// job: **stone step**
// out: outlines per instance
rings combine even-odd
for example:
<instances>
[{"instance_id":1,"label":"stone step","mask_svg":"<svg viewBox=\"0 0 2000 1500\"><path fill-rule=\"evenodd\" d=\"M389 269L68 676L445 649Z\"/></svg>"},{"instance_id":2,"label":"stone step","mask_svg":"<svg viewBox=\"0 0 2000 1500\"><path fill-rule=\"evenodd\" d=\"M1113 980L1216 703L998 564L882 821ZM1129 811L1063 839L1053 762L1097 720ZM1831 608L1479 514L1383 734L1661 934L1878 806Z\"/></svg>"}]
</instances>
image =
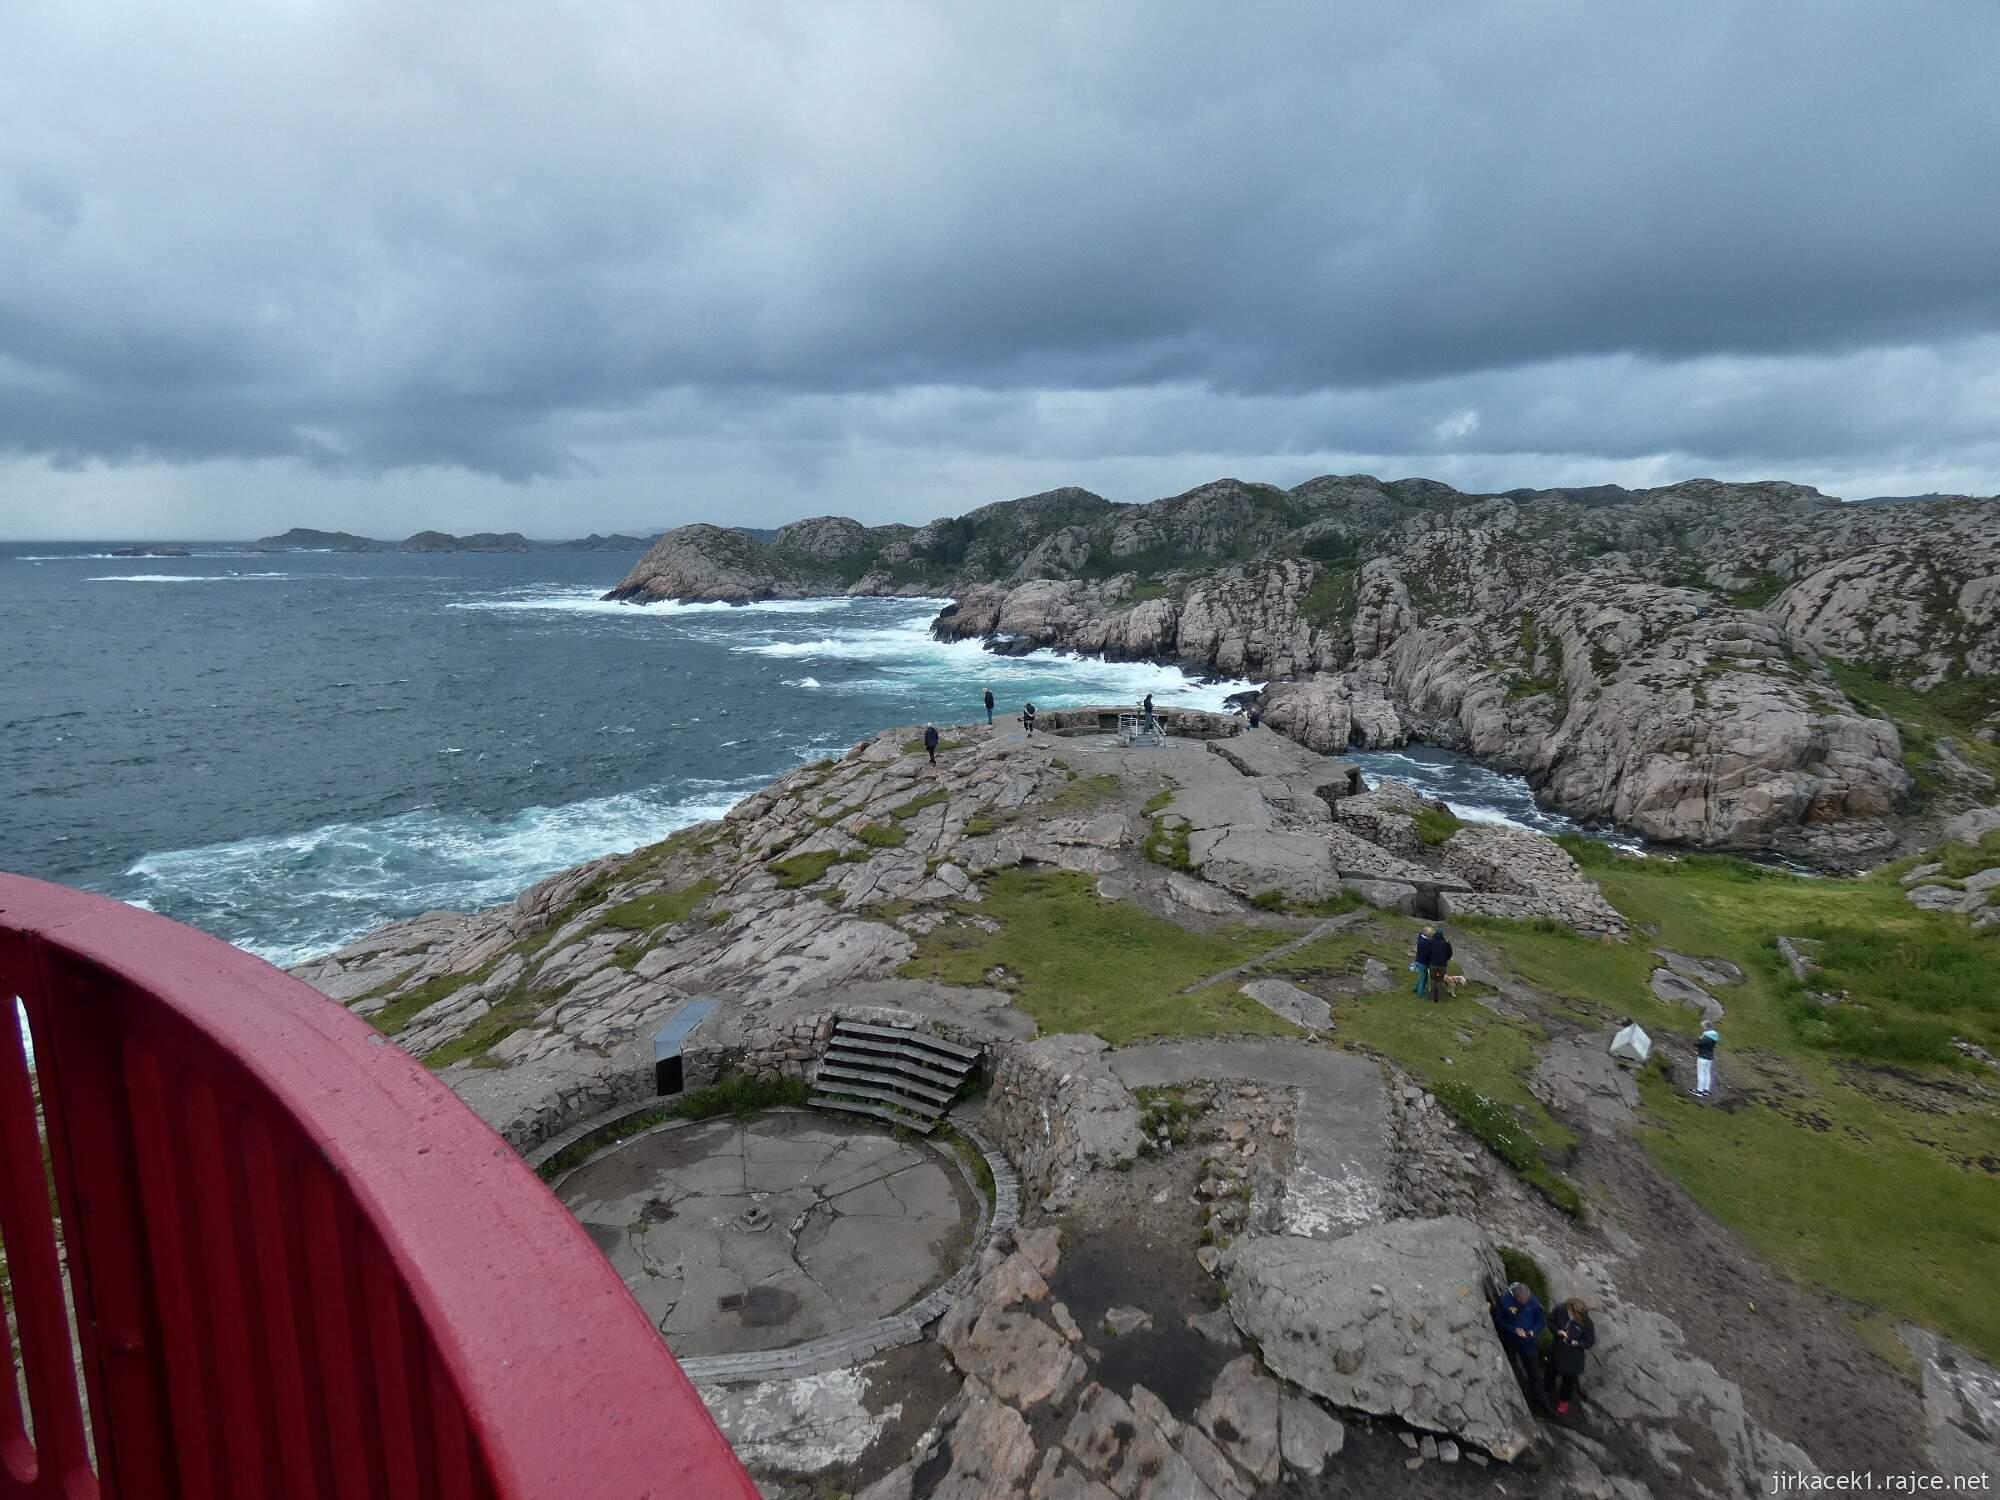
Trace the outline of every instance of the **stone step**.
<instances>
[{"instance_id":1,"label":"stone step","mask_svg":"<svg viewBox=\"0 0 2000 1500\"><path fill-rule=\"evenodd\" d=\"M824 1060L855 1067L894 1070L937 1087L955 1091L963 1084L969 1070L937 1067L932 1059L908 1057L902 1050L852 1044L836 1036L824 1053Z\"/></svg>"},{"instance_id":2,"label":"stone step","mask_svg":"<svg viewBox=\"0 0 2000 1500\"><path fill-rule=\"evenodd\" d=\"M900 1042L922 1048L962 1062L969 1067L977 1062L980 1052L978 1048L966 1047L927 1033L908 1029L880 1027L847 1020L837 1020L834 1027L835 1037L874 1038Z\"/></svg>"},{"instance_id":3,"label":"stone step","mask_svg":"<svg viewBox=\"0 0 2000 1500\"><path fill-rule=\"evenodd\" d=\"M816 1107L838 1110L871 1116L925 1135L932 1133L936 1126L936 1120L914 1118L902 1113L863 1102L824 1094L813 1094L807 1102Z\"/></svg>"},{"instance_id":4,"label":"stone step","mask_svg":"<svg viewBox=\"0 0 2000 1500\"><path fill-rule=\"evenodd\" d=\"M946 1089L936 1088L884 1070L837 1065L829 1061L821 1064L815 1075L822 1087L835 1087L829 1080L841 1079L893 1088L932 1102L941 1108L950 1104L954 1095Z\"/></svg>"},{"instance_id":5,"label":"stone step","mask_svg":"<svg viewBox=\"0 0 2000 1500\"><path fill-rule=\"evenodd\" d=\"M893 1088L881 1088L835 1080L816 1080L818 1090L822 1093L862 1098L897 1107L925 1118L936 1118L944 1113L941 1106L896 1092Z\"/></svg>"}]
</instances>

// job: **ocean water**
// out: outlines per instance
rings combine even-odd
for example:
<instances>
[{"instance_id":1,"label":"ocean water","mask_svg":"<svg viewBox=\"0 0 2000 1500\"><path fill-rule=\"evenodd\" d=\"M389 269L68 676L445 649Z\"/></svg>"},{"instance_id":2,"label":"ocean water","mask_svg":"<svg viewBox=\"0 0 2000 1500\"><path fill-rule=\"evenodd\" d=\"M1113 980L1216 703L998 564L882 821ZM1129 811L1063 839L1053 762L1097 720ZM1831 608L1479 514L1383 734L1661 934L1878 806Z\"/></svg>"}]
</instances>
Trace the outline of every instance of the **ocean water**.
<instances>
[{"instance_id":1,"label":"ocean water","mask_svg":"<svg viewBox=\"0 0 2000 1500\"><path fill-rule=\"evenodd\" d=\"M843 750L887 723L972 720L989 685L1004 709L1140 699L1217 708L1246 682L1197 682L1176 669L1039 654L1013 659L928 637L936 602L867 599L643 608L599 601L634 560L619 554L244 554L217 543L186 558L116 559L107 543L67 548L41 542L0 551L0 867L114 895L203 928L281 964L300 961L396 917L498 903L551 872L714 816L788 767ZM1371 774L1406 776L1465 813L1549 829L1572 825L1537 808L1524 782L1441 752L1417 749L1359 755Z\"/></svg>"}]
</instances>

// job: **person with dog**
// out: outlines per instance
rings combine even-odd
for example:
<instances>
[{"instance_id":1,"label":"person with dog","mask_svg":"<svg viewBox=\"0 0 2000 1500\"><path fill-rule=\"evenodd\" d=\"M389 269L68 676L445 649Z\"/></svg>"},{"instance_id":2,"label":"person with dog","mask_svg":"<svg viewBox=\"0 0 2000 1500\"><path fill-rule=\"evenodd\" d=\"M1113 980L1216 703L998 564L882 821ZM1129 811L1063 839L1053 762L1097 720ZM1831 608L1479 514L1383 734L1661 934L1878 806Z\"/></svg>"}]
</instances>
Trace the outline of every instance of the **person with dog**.
<instances>
[{"instance_id":1,"label":"person with dog","mask_svg":"<svg viewBox=\"0 0 2000 1500\"><path fill-rule=\"evenodd\" d=\"M1419 999L1427 996L1430 978L1430 950L1435 928L1427 927L1420 932L1416 941L1415 960L1411 966L1416 975L1414 993Z\"/></svg>"},{"instance_id":2,"label":"person with dog","mask_svg":"<svg viewBox=\"0 0 2000 1500\"><path fill-rule=\"evenodd\" d=\"M1440 923L1432 932L1427 952L1429 998L1435 1003L1444 998L1448 965L1453 955L1453 948L1447 937L1444 926Z\"/></svg>"}]
</instances>

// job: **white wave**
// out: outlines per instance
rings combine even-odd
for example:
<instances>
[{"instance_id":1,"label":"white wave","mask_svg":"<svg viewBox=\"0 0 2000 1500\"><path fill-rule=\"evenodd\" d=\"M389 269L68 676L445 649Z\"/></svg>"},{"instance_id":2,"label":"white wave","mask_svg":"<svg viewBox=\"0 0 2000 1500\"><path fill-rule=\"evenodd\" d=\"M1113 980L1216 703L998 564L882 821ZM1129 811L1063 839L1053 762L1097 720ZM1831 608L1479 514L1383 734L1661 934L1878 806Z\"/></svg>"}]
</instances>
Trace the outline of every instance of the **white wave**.
<instances>
[{"instance_id":1,"label":"white wave","mask_svg":"<svg viewBox=\"0 0 2000 1500\"><path fill-rule=\"evenodd\" d=\"M652 843L680 828L719 817L766 777L706 784L684 795L665 787L526 809L507 817L419 810L365 823L339 822L298 833L146 854L124 872L142 894L137 898L215 931L281 967L302 962L392 920L429 909L474 910L506 901L549 874L603 855Z\"/></svg>"},{"instance_id":2,"label":"white wave","mask_svg":"<svg viewBox=\"0 0 2000 1500\"><path fill-rule=\"evenodd\" d=\"M819 689L822 685L816 678L809 676L796 679L786 679L784 686L806 689Z\"/></svg>"},{"instance_id":3,"label":"white wave","mask_svg":"<svg viewBox=\"0 0 2000 1500\"><path fill-rule=\"evenodd\" d=\"M963 692L973 705L988 686L1007 705L1030 699L1047 708L1103 702L1138 702L1150 691L1161 705L1221 709L1232 694L1255 689L1259 684L1243 680L1203 682L1177 667L1147 662L1119 662L1042 650L1018 657L995 654L976 641L940 642L930 635L931 614L908 617L892 625L849 630L805 639L763 639L733 645L734 652L803 663L817 660L868 663L880 674L834 682L830 690L848 693L892 693L934 700L946 692Z\"/></svg>"},{"instance_id":4,"label":"white wave","mask_svg":"<svg viewBox=\"0 0 2000 1500\"><path fill-rule=\"evenodd\" d=\"M300 576L284 572L264 572L246 573L231 572L218 574L145 574L93 576L84 581L130 583L168 583L275 580L289 579Z\"/></svg>"},{"instance_id":5,"label":"white wave","mask_svg":"<svg viewBox=\"0 0 2000 1500\"><path fill-rule=\"evenodd\" d=\"M13 560L26 563L81 561L134 561L149 560L145 554L138 555L114 553L78 553L53 555L19 555ZM151 560L159 560L166 556L172 556L177 560L243 558L247 555L243 550L208 552L190 552L183 554L151 554Z\"/></svg>"},{"instance_id":6,"label":"white wave","mask_svg":"<svg viewBox=\"0 0 2000 1500\"><path fill-rule=\"evenodd\" d=\"M613 616L628 619L669 619L689 615L814 614L847 609L862 601L844 596L820 599L760 601L739 606L723 602L684 602L669 600L641 604L603 599L602 590L594 586L569 587L538 585L531 591L512 591L496 596L455 601L447 607L466 610L548 612Z\"/></svg>"}]
</instances>

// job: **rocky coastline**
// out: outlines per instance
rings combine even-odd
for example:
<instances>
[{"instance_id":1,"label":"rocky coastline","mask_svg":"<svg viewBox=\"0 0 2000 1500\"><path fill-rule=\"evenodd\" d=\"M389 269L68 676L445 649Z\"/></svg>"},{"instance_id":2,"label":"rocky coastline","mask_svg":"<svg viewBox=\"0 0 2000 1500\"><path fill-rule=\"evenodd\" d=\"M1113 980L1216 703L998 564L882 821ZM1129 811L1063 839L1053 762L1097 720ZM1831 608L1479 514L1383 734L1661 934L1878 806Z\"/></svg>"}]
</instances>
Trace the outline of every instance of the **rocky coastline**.
<instances>
[{"instance_id":1,"label":"rocky coastline","mask_svg":"<svg viewBox=\"0 0 2000 1500\"><path fill-rule=\"evenodd\" d=\"M1986 761L2000 715L2000 544L1988 502L1960 498L1890 506L1846 506L1799 485L1692 482L1650 491L1594 490L1465 495L1438 483L1323 477L1286 491L1226 479L1151 505L1119 506L1081 490L1057 490L919 527L870 527L832 516L791 524L768 539L705 524L666 533L607 599L737 601L841 594L951 597L933 633L1007 652L1052 649L1265 680L1264 720L1316 751L1432 743L1524 774L1550 808L1674 846L1774 853L1851 871L1929 840L1938 820L1993 789ZM1858 676L1950 698L1962 734L1914 733L1853 693Z\"/></svg>"},{"instance_id":2,"label":"rocky coastline","mask_svg":"<svg viewBox=\"0 0 2000 1500\"><path fill-rule=\"evenodd\" d=\"M1669 948L1609 900L1568 849L1532 833L1476 825L1394 780L1366 786L1350 766L1235 716L1179 711L1163 744L1125 744L1104 722L1119 706L1052 714L1049 729L947 727L934 764L914 725L870 735L842 756L791 771L718 819L540 882L508 905L389 926L295 972L438 1070L517 1149L534 1157L650 1106L658 1118L656 1037L678 1036L685 1091L746 1082L781 1092L816 1078L838 1025L923 1033L978 1053L982 1089L952 1102L948 1120L984 1140L1019 1182L1018 1218L892 1348L858 1340L849 1369L709 1378L702 1392L770 1495L858 1492L875 1500L994 1494L1238 1500L1339 1473L1366 1493L1452 1493L1465 1470L1521 1475L1533 1493L1752 1493L1774 1472L1960 1468L2000 1435L1992 1372L1969 1351L1928 1328L1899 1327L1913 1375L1873 1353L1844 1318L1827 1316L1822 1293L1778 1276L1647 1161L1635 1142L1665 1082L1690 1066L1693 1029L1746 1002L1737 960L1704 948ZM1602 1339L1588 1407L1563 1421L1535 1409L1507 1366L1483 1310L1504 1281L1529 1267L1554 1296L1588 1296ZM1658 1002L1650 1020L1659 1062L1642 1074L1621 1069L1604 1049L1620 1014L1653 1001L1609 985L1589 1000L1523 978L1508 944L1560 935L1573 956L1637 949ZM2000 810L1960 818L1961 848L1914 867L1895 888L1908 912L1984 931ZM1444 920L1459 951L1450 996L1426 1004L1401 971L1420 920ZM1781 1070L1767 1096L1746 1056L1731 1106L1782 1109L1798 1075ZM1717 1285L1747 1296L1759 1336L1713 1325ZM648 1291L678 1307L672 1263L647 1262Z\"/></svg>"}]
</instances>

